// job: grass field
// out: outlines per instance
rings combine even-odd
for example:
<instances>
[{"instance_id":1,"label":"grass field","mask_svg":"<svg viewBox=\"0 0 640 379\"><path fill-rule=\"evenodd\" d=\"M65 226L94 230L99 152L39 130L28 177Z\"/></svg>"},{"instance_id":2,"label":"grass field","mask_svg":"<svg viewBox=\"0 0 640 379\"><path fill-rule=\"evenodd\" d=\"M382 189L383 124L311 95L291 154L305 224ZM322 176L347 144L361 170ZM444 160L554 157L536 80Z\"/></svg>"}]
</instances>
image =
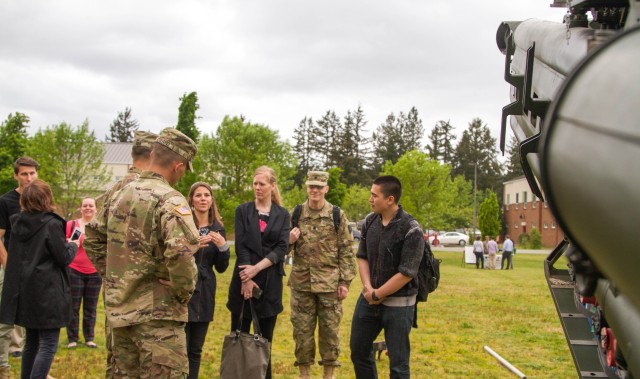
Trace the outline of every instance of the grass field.
<instances>
[{"instance_id":1,"label":"grass field","mask_svg":"<svg viewBox=\"0 0 640 379\"><path fill-rule=\"evenodd\" d=\"M516 378L513 374L482 349L486 344L510 362L530 378L576 378L576 372L544 278L543 265L544 255L516 255L514 259L515 271L476 270L472 265L461 266L461 253L436 252L435 256L443 260L440 287L430 298L428 302L419 304L418 327L411 332L412 349L411 356L412 378ZM100 349L90 349L81 345L74 350L67 350L66 332L62 330L59 349L50 373L57 378L103 378L106 353L104 347L104 312L99 308L96 340ZM230 326L230 315L225 306L231 266L227 272L218 276L218 289L215 319L211 325L205 346L200 374L201 378L217 378L223 338ZM294 378L297 374L293 356L294 346L289 318L289 289L285 287L284 297L285 311L279 316L275 334L272 356L274 378ZM357 277L344 304L344 316L341 328L341 367L337 373L337 378L353 378L354 374L349 357L349 336L352 314L361 285ZM388 358L383 355L378 363L379 377L388 377ZM11 358L13 377L19 377L19 359ZM321 377L321 367L315 365L312 377Z\"/></svg>"}]
</instances>

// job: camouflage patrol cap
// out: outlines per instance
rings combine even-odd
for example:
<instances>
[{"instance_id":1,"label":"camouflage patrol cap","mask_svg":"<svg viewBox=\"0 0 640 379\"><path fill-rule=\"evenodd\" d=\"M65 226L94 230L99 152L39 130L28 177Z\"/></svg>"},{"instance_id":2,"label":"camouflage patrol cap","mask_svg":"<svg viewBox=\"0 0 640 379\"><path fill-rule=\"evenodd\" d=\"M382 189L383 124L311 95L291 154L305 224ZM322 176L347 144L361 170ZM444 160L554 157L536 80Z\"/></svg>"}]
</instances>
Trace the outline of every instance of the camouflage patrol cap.
<instances>
[{"instance_id":1,"label":"camouflage patrol cap","mask_svg":"<svg viewBox=\"0 0 640 379\"><path fill-rule=\"evenodd\" d=\"M136 131L134 134L133 145L136 146L145 148L152 149L155 142L158 137L157 134L146 131Z\"/></svg>"},{"instance_id":2,"label":"camouflage patrol cap","mask_svg":"<svg viewBox=\"0 0 640 379\"><path fill-rule=\"evenodd\" d=\"M328 172L320 171L309 171L308 174L308 179L305 184L307 185L326 186L329 178L329 174Z\"/></svg>"},{"instance_id":3,"label":"camouflage patrol cap","mask_svg":"<svg viewBox=\"0 0 640 379\"><path fill-rule=\"evenodd\" d=\"M164 128L155 142L160 144L168 148L188 161L188 169L193 172L192 161L197 152L197 146L193 140L175 128Z\"/></svg>"}]
</instances>

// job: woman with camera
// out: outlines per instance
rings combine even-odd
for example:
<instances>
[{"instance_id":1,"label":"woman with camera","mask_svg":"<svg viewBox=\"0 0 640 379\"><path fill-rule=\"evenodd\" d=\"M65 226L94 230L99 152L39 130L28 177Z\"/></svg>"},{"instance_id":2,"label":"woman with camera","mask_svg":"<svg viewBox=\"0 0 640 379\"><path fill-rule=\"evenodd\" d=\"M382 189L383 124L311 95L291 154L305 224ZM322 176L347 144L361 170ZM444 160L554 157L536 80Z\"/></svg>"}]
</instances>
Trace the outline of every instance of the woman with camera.
<instances>
[{"instance_id":1,"label":"woman with camera","mask_svg":"<svg viewBox=\"0 0 640 379\"><path fill-rule=\"evenodd\" d=\"M66 233L67 238L78 240L80 245L78 252L68 268L72 299L72 315L70 323L67 328L68 348L75 348L79 339L80 307L83 303L83 334L86 346L90 348L96 348L97 346L94 341L94 333L97 307L102 281L100 276L88 257L83 247L85 224L91 222L96 213L96 201L92 198L84 198L81 203L81 218L67 222ZM74 233L79 233L80 237L75 239Z\"/></svg>"},{"instance_id":2,"label":"woman with camera","mask_svg":"<svg viewBox=\"0 0 640 379\"><path fill-rule=\"evenodd\" d=\"M215 302L216 278L213 268L219 273L223 273L229 265L230 249L226 239L226 233L210 186L203 182L196 182L191 186L188 197L188 202L192 210L194 221L200 232L200 249L193 255L198 269L198 278L193 295L188 305L188 321L185 328L186 335L187 351L189 362L189 378L198 379L202 351L209 325L213 318Z\"/></svg>"}]
</instances>

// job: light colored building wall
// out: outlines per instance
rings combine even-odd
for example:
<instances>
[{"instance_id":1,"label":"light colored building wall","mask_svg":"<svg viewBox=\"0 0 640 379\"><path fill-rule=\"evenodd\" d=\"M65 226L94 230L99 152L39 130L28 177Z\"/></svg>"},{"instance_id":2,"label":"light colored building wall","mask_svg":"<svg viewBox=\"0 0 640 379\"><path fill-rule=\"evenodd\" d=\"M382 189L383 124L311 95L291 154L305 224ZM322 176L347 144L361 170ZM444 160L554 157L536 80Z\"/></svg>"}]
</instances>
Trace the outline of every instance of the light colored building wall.
<instances>
[{"instance_id":1,"label":"light colored building wall","mask_svg":"<svg viewBox=\"0 0 640 379\"><path fill-rule=\"evenodd\" d=\"M110 188L113 184L121 179L127 174L129 169L132 165L131 151L132 143L125 143L118 142L114 143L104 143L105 153L102 164L110 173L111 177L108 183L104 186L103 190Z\"/></svg>"}]
</instances>

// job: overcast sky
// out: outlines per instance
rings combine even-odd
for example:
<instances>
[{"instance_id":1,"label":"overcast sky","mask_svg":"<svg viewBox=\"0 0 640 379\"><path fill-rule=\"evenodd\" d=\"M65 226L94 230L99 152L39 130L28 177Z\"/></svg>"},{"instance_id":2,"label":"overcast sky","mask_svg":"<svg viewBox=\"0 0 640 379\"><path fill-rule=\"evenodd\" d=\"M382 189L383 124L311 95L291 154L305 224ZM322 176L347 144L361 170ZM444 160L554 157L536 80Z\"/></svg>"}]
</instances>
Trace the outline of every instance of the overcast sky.
<instances>
[{"instance_id":1,"label":"overcast sky","mask_svg":"<svg viewBox=\"0 0 640 379\"><path fill-rule=\"evenodd\" d=\"M561 21L565 9L548 7L552 0L425 1L331 0L315 1L253 0L249 1L161 0L72 1L68 0L1 0L0 5L0 119L5 120L9 113L22 112L30 117L31 132L64 121L76 126L86 119L101 140L118 112L130 107L142 130L158 131L176 123L180 95L195 90L199 95L198 128L207 134L215 130L225 115L243 115L252 122L267 125L289 140L303 116L318 118L331 109L340 117L362 105L371 132L391 113L406 112L415 105L428 133L438 120L449 120L460 134L474 117L480 117L498 138L501 108L508 103L508 85L503 79L504 58L494 42L499 22L535 18Z\"/></svg>"}]
</instances>

